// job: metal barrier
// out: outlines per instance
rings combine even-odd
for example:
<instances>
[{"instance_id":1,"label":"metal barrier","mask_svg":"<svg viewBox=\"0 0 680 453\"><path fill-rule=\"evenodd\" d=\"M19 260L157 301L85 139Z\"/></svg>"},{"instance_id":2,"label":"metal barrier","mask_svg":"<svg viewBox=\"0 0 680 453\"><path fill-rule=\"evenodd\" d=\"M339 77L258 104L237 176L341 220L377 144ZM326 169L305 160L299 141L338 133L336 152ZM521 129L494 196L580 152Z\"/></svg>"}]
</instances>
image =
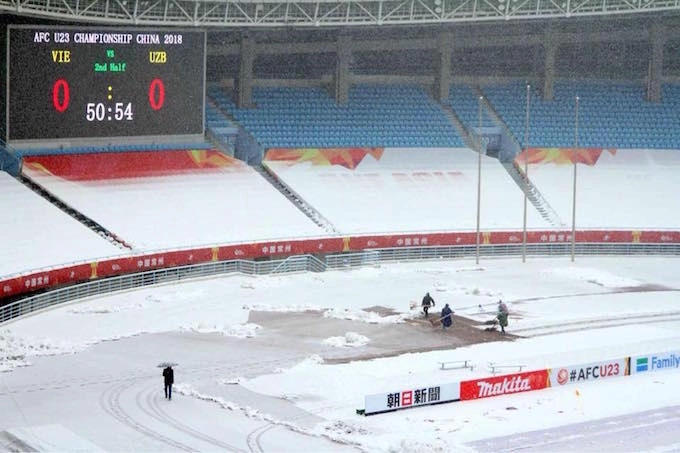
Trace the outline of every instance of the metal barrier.
<instances>
[{"instance_id":1,"label":"metal barrier","mask_svg":"<svg viewBox=\"0 0 680 453\"><path fill-rule=\"evenodd\" d=\"M280 267L289 259L261 261L237 260L231 261L206 263L182 267L164 269L97 280L85 283L65 287L26 298L7 305L0 308L0 324L21 316L59 304L83 298L155 285L217 275L226 275L236 273L252 275L268 275L277 271L281 273ZM318 271L319 264L324 265L317 258L310 255L295 256L294 265L287 265L287 272Z\"/></svg>"},{"instance_id":2,"label":"metal barrier","mask_svg":"<svg viewBox=\"0 0 680 453\"><path fill-rule=\"evenodd\" d=\"M450 361L438 362L440 365L440 369L443 370L466 369L474 370L474 366L471 361L472 360L468 359L466 360Z\"/></svg>"},{"instance_id":3,"label":"metal barrier","mask_svg":"<svg viewBox=\"0 0 680 453\"><path fill-rule=\"evenodd\" d=\"M499 364L492 362L488 362L488 368L489 372L494 375L502 371L521 372L527 366L523 364Z\"/></svg>"},{"instance_id":4,"label":"metal barrier","mask_svg":"<svg viewBox=\"0 0 680 453\"><path fill-rule=\"evenodd\" d=\"M316 272L323 272L327 269L325 263L313 256L309 255L297 255L288 257L282 261L278 262L279 264L269 273L274 274L280 274L309 271Z\"/></svg>"},{"instance_id":5,"label":"metal barrier","mask_svg":"<svg viewBox=\"0 0 680 453\"><path fill-rule=\"evenodd\" d=\"M328 268L335 269L373 265L378 265L382 262L395 262L465 258L476 256L476 245L465 245L463 246L438 246L380 249L336 255L330 255L326 257L326 264ZM577 243L575 249L576 254L580 256L605 256L609 255L622 256L661 255L675 256L680 255L680 244L604 243ZM571 252L571 243L555 243L527 244L526 253L533 256L568 256ZM486 258L520 256L522 252L522 244L488 244L480 247L480 255Z\"/></svg>"},{"instance_id":6,"label":"metal barrier","mask_svg":"<svg viewBox=\"0 0 680 453\"><path fill-rule=\"evenodd\" d=\"M401 262L427 260L439 260L472 257L476 256L476 246L471 245L463 246L444 246L410 247L367 250L362 252L327 255L323 261L312 255L304 255L292 256L282 260L251 261L247 260L238 260L206 263L181 267L157 270L103 279L65 287L23 299L0 308L0 324L20 316L73 300L154 285L197 278L237 273L252 275L267 275L309 271L318 272L367 266L377 266L384 262ZM657 255L680 256L680 244L602 243L576 243L576 254L582 256L611 255L626 256ZM550 256L571 255L571 243L542 243L540 244L527 244L526 254L536 256ZM519 256L522 252L522 244L508 244L496 245L488 244L480 247L480 255L486 257L500 257Z\"/></svg>"}]
</instances>

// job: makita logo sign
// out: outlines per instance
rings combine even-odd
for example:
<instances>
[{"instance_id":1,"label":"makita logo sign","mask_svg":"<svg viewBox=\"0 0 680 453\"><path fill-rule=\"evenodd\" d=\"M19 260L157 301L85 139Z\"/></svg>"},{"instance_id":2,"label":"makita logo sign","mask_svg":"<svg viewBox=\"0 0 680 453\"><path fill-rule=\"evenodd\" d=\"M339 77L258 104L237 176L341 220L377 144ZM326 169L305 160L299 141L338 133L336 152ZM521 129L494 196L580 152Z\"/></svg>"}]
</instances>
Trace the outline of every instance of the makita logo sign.
<instances>
[{"instance_id":1,"label":"makita logo sign","mask_svg":"<svg viewBox=\"0 0 680 453\"><path fill-rule=\"evenodd\" d=\"M548 387L549 378L547 369L529 372L485 378L474 380L461 382L461 399L465 400L490 397L542 389Z\"/></svg>"},{"instance_id":2,"label":"makita logo sign","mask_svg":"<svg viewBox=\"0 0 680 453\"><path fill-rule=\"evenodd\" d=\"M477 383L479 390L478 396L480 398L505 394L520 392L531 390L531 385L528 378L521 378L516 376L509 379L505 377L502 382L492 383L481 381Z\"/></svg>"}]
</instances>

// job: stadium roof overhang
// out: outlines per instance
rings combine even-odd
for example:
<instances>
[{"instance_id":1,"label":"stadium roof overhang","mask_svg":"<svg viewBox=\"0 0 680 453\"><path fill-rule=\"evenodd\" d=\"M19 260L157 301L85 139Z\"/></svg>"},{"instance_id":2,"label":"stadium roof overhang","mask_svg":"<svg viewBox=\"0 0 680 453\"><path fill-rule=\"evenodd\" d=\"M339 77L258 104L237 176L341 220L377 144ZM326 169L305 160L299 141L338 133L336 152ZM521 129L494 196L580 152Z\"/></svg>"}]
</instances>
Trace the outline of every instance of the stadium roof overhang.
<instances>
[{"instance_id":1,"label":"stadium roof overhang","mask_svg":"<svg viewBox=\"0 0 680 453\"><path fill-rule=\"evenodd\" d=\"M665 12L680 12L680 0L384 0L380 1L326 0L275 1L266 0L0 0L0 12L51 19L117 25L199 27L203 28L238 27L262 28L267 27L325 27L374 25L400 25L501 21L620 15L657 14Z\"/></svg>"}]
</instances>

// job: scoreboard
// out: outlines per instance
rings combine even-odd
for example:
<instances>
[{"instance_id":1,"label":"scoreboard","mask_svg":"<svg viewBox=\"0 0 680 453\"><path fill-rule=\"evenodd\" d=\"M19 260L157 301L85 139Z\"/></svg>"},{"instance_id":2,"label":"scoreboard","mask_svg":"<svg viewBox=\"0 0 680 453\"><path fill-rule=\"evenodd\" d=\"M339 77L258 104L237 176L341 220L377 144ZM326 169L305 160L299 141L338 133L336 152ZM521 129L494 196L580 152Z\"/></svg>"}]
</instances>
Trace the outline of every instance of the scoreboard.
<instances>
[{"instance_id":1,"label":"scoreboard","mask_svg":"<svg viewBox=\"0 0 680 453\"><path fill-rule=\"evenodd\" d=\"M9 26L7 43L7 141L87 138L195 135L204 133L205 62L206 32L195 30L152 30L109 28L34 26Z\"/></svg>"}]
</instances>

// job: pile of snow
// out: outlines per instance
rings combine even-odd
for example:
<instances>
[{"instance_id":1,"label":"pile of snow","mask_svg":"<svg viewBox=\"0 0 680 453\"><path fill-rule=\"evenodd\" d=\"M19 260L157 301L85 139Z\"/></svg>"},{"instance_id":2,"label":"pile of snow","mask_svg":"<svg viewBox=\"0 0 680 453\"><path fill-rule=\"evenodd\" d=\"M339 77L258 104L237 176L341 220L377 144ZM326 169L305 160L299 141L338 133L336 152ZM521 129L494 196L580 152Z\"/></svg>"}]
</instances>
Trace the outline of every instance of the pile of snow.
<instances>
[{"instance_id":1,"label":"pile of snow","mask_svg":"<svg viewBox=\"0 0 680 453\"><path fill-rule=\"evenodd\" d=\"M179 294L175 291L168 291L167 293L151 294L146 295L142 301L122 300L118 298L112 298L88 301L68 309L68 313L80 315L122 313L135 310L143 310L147 308L155 308L154 306L158 304L168 303L180 300L184 300L183 297L190 297L194 296L198 298L203 296L203 291L191 291L184 295Z\"/></svg>"},{"instance_id":2,"label":"pile of snow","mask_svg":"<svg viewBox=\"0 0 680 453\"><path fill-rule=\"evenodd\" d=\"M353 445L364 447L366 442L366 438L370 436L371 432L369 430L350 421L335 420L324 423L320 423L315 429L315 431L318 435L326 437L340 444Z\"/></svg>"},{"instance_id":3,"label":"pile of snow","mask_svg":"<svg viewBox=\"0 0 680 453\"><path fill-rule=\"evenodd\" d=\"M234 411L239 411L249 418L254 420L265 421L273 425L277 425L285 427L293 431L311 436L324 437L343 444L359 446L359 444L347 439L347 434L356 433L362 435L370 434L366 429L340 421L336 421L320 424L314 429L306 429L292 422L278 419L271 415L249 406L241 406L236 403L217 397L201 393L191 386L187 384L179 384L174 387L175 392L190 397L205 401L214 403L227 410Z\"/></svg>"},{"instance_id":4,"label":"pile of snow","mask_svg":"<svg viewBox=\"0 0 680 453\"><path fill-rule=\"evenodd\" d=\"M323 343L334 347L358 347L365 346L370 341L367 337L357 333L353 332L347 332L344 336L340 336L330 337L324 340L323 339Z\"/></svg>"},{"instance_id":5,"label":"pile of snow","mask_svg":"<svg viewBox=\"0 0 680 453\"><path fill-rule=\"evenodd\" d=\"M195 398L201 400L215 402L221 407L228 410L236 410L243 409L246 414L250 417L261 419L261 417L257 417L254 411L248 407L244 408L239 407L237 404L227 401L219 397L215 397L203 394L199 392L189 385L184 383L173 385L173 391L176 393Z\"/></svg>"},{"instance_id":6,"label":"pile of snow","mask_svg":"<svg viewBox=\"0 0 680 453\"><path fill-rule=\"evenodd\" d=\"M268 304L245 304L242 309L246 310L268 312L294 312L317 311L321 310L320 306L308 304L300 305L284 305L280 306Z\"/></svg>"},{"instance_id":7,"label":"pile of snow","mask_svg":"<svg viewBox=\"0 0 680 453\"><path fill-rule=\"evenodd\" d=\"M434 290L437 292L446 292L448 291L448 287L446 283L437 281L433 284Z\"/></svg>"},{"instance_id":8,"label":"pile of snow","mask_svg":"<svg viewBox=\"0 0 680 453\"><path fill-rule=\"evenodd\" d=\"M456 268L456 272L472 272L485 271L486 269L485 267L479 266L472 266L468 267L461 267L457 269Z\"/></svg>"},{"instance_id":9,"label":"pile of snow","mask_svg":"<svg viewBox=\"0 0 680 453\"><path fill-rule=\"evenodd\" d=\"M418 453L422 452L443 453L451 451L452 447L449 443L439 438L436 439L428 440L406 439L402 440L398 445L390 445L387 449L387 453ZM455 445L455 450L460 453L469 452L473 452L476 450L460 445Z\"/></svg>"},{"instance_id":10,"label":"pile of snow","mask_svg":"<svg viewBox=\"0 0 680 453\"><path fill-rule=\"evenodd\" d=\"M23 338L15 335L8 329L0 331L0 372L10 371L18 367L27 366L31 365L29 357L74 353L87 349L87 345L78 345L63 341L56 341L48 339L36 338L29 337Z\"/></svg>"},{"instance_id":11,"label":"pile of snow","mask_svg":"<svg viewBox=\"0 0 680 453\"><path fill-rule=\"evenodd\" d=\"M292 370L297 370L297 371L310 369L316 369L317 366L324 363L324 359L317 354L313 354L308 357L290 369Z\"/></svg>"},{"instance_id":12,"label":"pile of snow","mask_svg":"<svg viewBox=\"0 0 680 453\"><path fill-rule=\"evenodd\" d=\"M641 285L640 281L628 278L618 276L603 270L591 268L571 266L572 267L565 267L548 269L541 271L542 274L560 277L567 279L585 281L602 287L609 288L635 287Z\"/></svg>"},{"instance_id":13,"label":"pile of snow","mask_svg":"<svg viewBox=\"0 0 680 453\"><path fill-rule=\"evenodd\" d=\"M82 315L93 314L103 314L118 313L133 310L140 310L146 308L143 304L139 303L126 305L104 306L106 305L98 306L86 306L78 308L72 308L68 310L69 313Z\"/></svg>"},{"instance_id":14,"label":"pile of snow","mask_svg":"<svg viewBox=\"0 0 680 453\"><path fill-rule=\"evenodd\" d=\"M217 382L222 385L236 385L240 384L244 382L244 378L240 376L235 376L235 377L220 379Z\"/></svg>"},{"instance_id":15,"label":"pile of snow","mask_svg":"<svg viewBox=\"0 0 680 453\"><path fill-rule=\"evenodd\" d=\"M385 324L402 323L408 319L412 319L418 315L418 313L413 311L408 313L403 313L394 315L382 316L380 314L370 311L347 309L332 308L324 311L324 317L354 321L358 321L373 324Z\"/></svg>"},{"instance_id":16,"label":"pile of snow","mask_svg":"<svg viewBox=\"0 0 680 453\"><path fill-rule=\"evenodd\" d=\"M468 295L477 296L481 296L493 298L503 298L503 293L489 289L481 288L476 286L472 288L463 288L464 294Z\"/></svg>"},{"instance_id":17,"label":"pile of snow","mask_svg":"<svg viewBox=\"0 0 680 453\"><path fill-rule=\"evenodd\" d=\"M200 322L186 328L184 329L199 333L218 333L224 336L243 338L251 338L256 336L256 332L262 328L261 326L253 323L238 324L227 326Z\"/></svg>"}]
</instances>

